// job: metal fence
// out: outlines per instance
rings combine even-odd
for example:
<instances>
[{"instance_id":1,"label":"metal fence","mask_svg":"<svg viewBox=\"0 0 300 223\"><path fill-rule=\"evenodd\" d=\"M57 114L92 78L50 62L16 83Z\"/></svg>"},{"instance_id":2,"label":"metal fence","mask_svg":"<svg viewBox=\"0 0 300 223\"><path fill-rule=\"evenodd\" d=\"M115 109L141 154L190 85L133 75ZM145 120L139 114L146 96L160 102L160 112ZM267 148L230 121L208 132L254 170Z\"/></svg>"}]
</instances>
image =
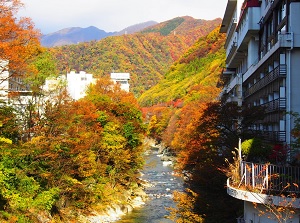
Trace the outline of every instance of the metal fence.
<instances>
[{"instance_id":1,"label":"metal fence","mask_svg":"<svg viewBox=\"0 0 300 223\"><path fill-rule=\"evenodd\" d=\"M239 187L244 186L249 189L257 190L268 193L273 192L279 192L298 193L300 192L299 188L300 184L300 168L298 167L286 166L282 166L270 164L259 164L241 161L241 178L240 182Z\"/></svg>"}]
</instances>

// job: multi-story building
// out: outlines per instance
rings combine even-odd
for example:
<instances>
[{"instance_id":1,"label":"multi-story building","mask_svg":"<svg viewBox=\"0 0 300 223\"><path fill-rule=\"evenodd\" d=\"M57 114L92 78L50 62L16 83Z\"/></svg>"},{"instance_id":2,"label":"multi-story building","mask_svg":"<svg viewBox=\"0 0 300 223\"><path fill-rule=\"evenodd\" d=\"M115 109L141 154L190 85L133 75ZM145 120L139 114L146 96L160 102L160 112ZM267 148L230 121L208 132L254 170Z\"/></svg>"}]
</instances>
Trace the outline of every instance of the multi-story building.
<instances>
[{"instance_id":1,"label":"multi-story building","mask_svg":"<svg viewBox=\"0 0 300 223\"><path fill-rule=\"evenodd\" d=\"M111 73L111 79L114 83L115 84L120 84L120 88L125 91L129 92L129 88L130 86L128 81L130 80L130 74L128 73Z\"/></svg>"},{"instance_id":2,"label":"multi-story building","mask_svg":"<svg viewBox=\"0 0 300 223\"><path fill-rule=\"evenodd\" d=\"M10 75L9 70L9 62L4 60L0 60L0 99L2 102L15 104L17 105L23 103L30 94L29 86L23 82L23 78L18 76ZM18 95L18 100L14 100L11 96L15 96Z\"/></svg>"},{"instance_id":3,"label":"multi-story building","mask_svg":"<svg viewBox=\"0 0 300 223\"><path fill-rule=\"evenodd\" d=\"M94 79L92 74L87 73L83 71L81 71L78 73L74 72L76 71L71 71L69 74L68 72L66 76L67 82L67 90L70 95L73 99L77 100L85 96L87 87L91 84L95 83L96 79Z\"/></svg>"},{"instance_id":4,"label":"multi-story building","mask_svg":"<svg viewBox=\"0 0 300 223\"><path fill-rule=\"evenodd\" d=\"M63 82L65 82L66 87L69 94L72 99L77 100L84 97L86 93L86 91L89 85L94 84L96 83L97 79L93 78L93 74L90 74L83 71L81 71L78 73L74 72L76 71L71 71L69 74L68 72L66 76L63 75L55 79L47 79L43 89L47 91L52 90L57 87L57 86ZM129 85L128 81L130 78L130 74L128 73L111 73L111 79L114 83L115 84L119 84L121 89L125 91L129 92Z\"/></svg>"},{"instance_id":5,"label":"multi-story building","mask_svg":"<svg viewBox=\"0 0 300 223\"><path fill-rule=\"evenodd\" d=\"M226 69L223 74L228 76L228 83L226 88L226 92L231 94L231 100L235 100L244 105L250 107L254 107L258 105L262 105L266 107L267 115L263 121L258 122L253 125L253 130L257 130L263 133L265 139L275 142L282 142L287 144L291 144L292 140L290 132L293 127L292 119L287 112L300 112L300 101L298 97L300 90L299 86L300 80L299 70L300 66L300 1L290 0L250 0L246 1L240 0L229 0L227 6L220 32L228 34L225 45L226 51Z\"/></svg>"},{"instance_id":6,"label":"multi-story building","mask_svg":"<svg viewBox=\"0 0 300 223\"><path fill-rule=\"evenodd\" d=\"M254 123L251 130L260 132L264 140L277 144L291 145L293 141L291 133L294 124L289 112L300 112L300 4L300 0L228 0L220 32L227 35L225 44L226 54L226 68L223 73L226 81L226 86L223 91L223 96L228 96L227 101L235 101L239 105L254 109L258 106L265 106L266 114L264 119ZM288 167L265 164L257 164L240 161L238 177L228 179L228 194L244 201L244 214L237 222L255 223L284 222L299 223L300 219L299 191L300 171L298 167Z\"/></svg>"},{"instance_id":7,"label":"multi-story building","mask_svg":"<svg viewBox=\"0 0 300 223\"><path fill-rule=\"evenodd\" d=\"M226 54L226 69L223 73L227 80L226 85L223 91L223 95L229 95L228 101L235 101L240 105L255 109L256 106L264 106L266 111L266 115L264 119L254 123L250 130L259 132L264 140L277 144L291 145L293 141L291 134L294 123L290 112L296 112L300 113L300 86L300 0L228 0L220 32L227 35L225 44ZM228 185L230 190L227 192L232 196L244 200L245 204L244 208L245 212L244 217L240 219L240 222L279 222L269 219L260 212L265 204L270 201L270 197L267 197L266 193L271 191L271 176L267 172L262 179L261 192L266 192L256 194L256 198L260 197L261 202L254 198L251 194L244 190L239 191L235 188ZM245 168L241 170L241 178L245 179L240 184L246 186L246 180L252 179L251 188L256 187L258 177L253 169L249 173L247 178L246 164L242 162ZM299 205L294 205L296 209L296 213L288 222L299 222ZM297 177L292 179L296 182L287 181L292 184L299 181L299 173ZM264 165L261 170L269 170L270 165ZM254 207L253 202L258 203L258 205ZM277 206L280 205L277 201Z\"/></svg>"},{"instance_id":8,"label":"multi-story building","mask_svg":"<svg viewBox=\"0 0 300 223\"><path fill-rule=\"evenodd\" d=\"M8 62L1 60L0 61L0 100L5 101L7 101L7 97L9 89L9 84L8 80L9 76L8 67Z\"/></svg>"}]
</instances>

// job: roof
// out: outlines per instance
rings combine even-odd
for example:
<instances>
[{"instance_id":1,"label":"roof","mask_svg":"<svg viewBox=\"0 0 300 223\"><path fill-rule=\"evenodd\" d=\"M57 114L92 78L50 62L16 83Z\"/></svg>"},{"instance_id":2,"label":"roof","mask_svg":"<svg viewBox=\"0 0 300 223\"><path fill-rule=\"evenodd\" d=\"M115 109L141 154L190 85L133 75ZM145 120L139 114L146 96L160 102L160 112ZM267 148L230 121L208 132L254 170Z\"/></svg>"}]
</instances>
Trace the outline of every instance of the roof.
<instances>
[{"instance_id":1,"label":"roof","mask_svg":"<svg viewBox=\"0 0 300 223\"><path fill-rule=\"evenodd\" d=\"M235 10L237 4L237 0L228 0L228 1L225 12L222 22L222 24L220 29L220 33L226 33L230 25L232 20L232 16Z\"/></svg>"}]
</instances>

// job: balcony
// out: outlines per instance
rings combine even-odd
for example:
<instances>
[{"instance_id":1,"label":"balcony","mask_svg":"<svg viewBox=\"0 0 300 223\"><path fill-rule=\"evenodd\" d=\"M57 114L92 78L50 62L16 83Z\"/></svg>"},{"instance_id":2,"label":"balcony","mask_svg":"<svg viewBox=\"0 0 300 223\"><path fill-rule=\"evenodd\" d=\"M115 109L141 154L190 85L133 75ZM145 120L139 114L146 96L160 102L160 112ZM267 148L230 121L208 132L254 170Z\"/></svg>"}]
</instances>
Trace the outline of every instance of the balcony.
<instances>
[{"instance_id":1,"label":"balcony","mask_svg":"<svg viewBox=\"0 0 300 223\"><path fill-rule=\"evenodd\" d=\"M227 50L226 55L226 64L228 64L232 58L235 53L236 53L237 47L237 42L233 41L230 46L230 47L227 48L230 50Z\"/></svg>"},{"instance_id":2,"label":"balcony","mask_svg":"<svg viewBox=\"0 0 300 223\"><path fill-rule=\"evenodd\" d=\"M237 24L237 19L235 18L233 18L231 23L227 32L227 36L226 41L224 47L227 48L230 41L235 30L236 30Z\"/></svg>"},{"instance_id":3,"label":"balcony","mask_svg":"<svg viewBox=\"0 0 300 223\"><path fill-rule=\"evenodd\" d=\"M286 108L286 98L280 98L273 100L264 104L261 105L264 106L266 108L266 112L268 113L281 110L285 110Z\"/></svg>"},{"instance_id":4,"label":"balcony","mask_svg":"<svg viewBox=\"0 0 300 223\"><path fill-rule=\"evenodd\" d=\"M243 14L243 18L241 18L237 27L238 37L238 51L243 51L247 50L249 39L256 35L257 35L260 29L259 23L260 17L260 8L258 7L250 7L246 9L246 10Z\"/></svg>"},{"instance_id":5,"label":"balcony","mask_svg":"<svg viewBox=\"0 0 300 223\"><path fill-rule=\"evenodd\" d=\"M259 90L263 88L272 82L280 77L285 77L286 75L286 65L280 65L275 68L275 69L268 73L265 77L261 79L249 88L244 92L244 96L245 98L253 94Z\"/></svg>"},{"instance_id":6,"label":"balcony","mask_svg":"<svg viewBox=\"0 0 300 223\"><path fill-rule=\"evenodd\" d=\"M242 82L241 75L239 74L238 73L235 77L231 78L231 79L228 83L228 84L225 88L227 92L231 92L235 87L240 86L241 86Z\"/></svg>"},{"instance_id":7,"label":"balcony","mask_svg":"<svg viewBox=\"0 0 300 223\"><path fill-rule=\"evenodd\" d=\"M226 7L225 13L223 18L222 23L220 30L221 33L227 33L229 27L231 22L232 22L232 18L237 5L237 0L229 0Z\"/></svg>"},{"instance_id":8,"label":"balcony","mask_svg":"<svg viewBox=\"0 0 300 223\"><path fill-rule=\"evenodd\" d=\"M269 141L275 143L281 143L286 141L286 132L284 131L274 131L258 130L252 130L256 135L260 135L264 140Z\"/></svg>"},{"instance_id":9,"label":"balcony","mask_svg":"<svg viewBox=\"0 0 300 223\"><path fill-rule=\"evenodd\" d=\"M262 131L261 134L265 140L273 142L285 142L286 140L286 132L284 131Z\"/></svg>"},{"instance_id":10,"label":"balcony","mask_svg":"<svg viewBox=\"0 0 300 223\"><path fill-rule=\"evenodd\" d=\"M253 163L242 161L240 166L241 176L239 187L243 187L247 188L252 191L258 190L262 193L272 194L283 191L289 193L300 193L300 188L296 185L300 185L300 168L291 166L285 166L269 164L263 164Z\"/></svg>"},{"instance_id":11,"label":"balcony","mask_svg":"<svg viewBox=\"0 0 300 223\"><path fill-rule=\"evenodd\" d=\"M267 204L273 204L279 206L289 203L289 207L300 208L299 198L298 197L300 190L298 186L300 182L300 167L285 166L269 164L262 164L240 161L237 170L240 173L228 179L227 184L227 193L231 196L243 200L251 202ZM288 195L294 194L294 197L282 196L283 194Z\"/></svg>"}]
</instances>

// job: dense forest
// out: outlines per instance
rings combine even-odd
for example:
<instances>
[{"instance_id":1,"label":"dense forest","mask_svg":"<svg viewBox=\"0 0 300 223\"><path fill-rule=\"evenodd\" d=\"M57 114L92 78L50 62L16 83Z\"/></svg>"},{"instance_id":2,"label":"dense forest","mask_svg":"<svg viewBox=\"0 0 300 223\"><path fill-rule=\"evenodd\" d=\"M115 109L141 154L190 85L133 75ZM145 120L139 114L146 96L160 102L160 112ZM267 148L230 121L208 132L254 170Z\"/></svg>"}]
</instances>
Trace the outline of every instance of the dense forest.
<instances>
[{"instance_id":1,"label":"dense forest","mask_svg":"<svg viewBox=\"0 0 300 223\"><path fill-rule=\"evenodd\" d=\"M224 42L226 37L220 34L218 27L206 36L202 37L179 58L170 68L163 80L140 96L138 100L143 107L143 114L148 124L148 134L176 154L178 160L177 171L189 173L187 182L190 198L183 194L178 194L177 198L182 208L181 213L174 212L180 220L188 218L185 214L189 212L183 204L188 200L194 200L194 210L200 222L233 222L239 213L241 204L227 195L225 187L226 177L223 171L226 167L225 158L232 156L231 152L238 140L237 133L223 132L232 125L230 117L234 114L218 100L222 84L221 74L225 61ZM192 220L185 222L196 222Z\"/></svg>"},{"instance_id":2,"label":"dense forest","mask_svg":"<svg viewBox=\"0 0 300 223\"><path fill-rule=\"evenodd\" d=\"M54 77L58 75L55 58L45 49L40 46L38 32L35 31L30 19L25 19L19 22L13 16L21 5L19 1L8 1L0 4L1 17L0 38L0 57L10 62L9 67L14 69L10 70L9 78L20 78L31 87L30 95L26 101L17 92L9 95L11 104L1 100L0 109L0 222L78 222L79 217L87 215L94 211L101 211L109 204L113 202L117 204L126 202L132 196L131 190L137 187L137 174L143 163L143 140L146 129L142 119L142 114L134 94L123 91L109 79L102 78L94 85L89 88L85 98L74 102L68 95L63 81L54 88L46 91L42 87L46 78L50 76ZM1 63L1 75L7 70L5 63Z\"/></svg>"},{"instance_id":3,"label":"dense forest","mask_svg":"<svg viewBox=\"0 0 300 223\"><path fill-rule=\"evenodd\" d=\"M72 70L80 71L82 70L91 73L96 77L108 76L112 72L128 72L131 76L130 84L131 90L137 97L148 89L156 84L161 80L168 69L184 52L188 48L201 36L207 35L211 31L220 23L220 19L209 21L201 20L197 20L190 17L179 17L154 26L139 33L119 36L108 37L99 41L95 41L67 46L57 47L50 49L60 63L58 65L59 72L64 74Z\"/></svg>"},{"instance_id":4,"label":"dense forest","mask_svg":"<svg viewBox=\"0 0 300 223\"><path fill-rule=\"evenodd\" d=\"M225 64L225 54L223 48L225 37L218 32L220 20L208 21L197 21L188 17L176 18L147 29L140 33L115 37L109 37L100 41L48 49L42 48L38 42L39 36L29 18L19 22L14 16L21 4L16 0L10 0L10 4L0 3L1 13L0 40L0 57L10 62L11 77L22 78L31 88L31 99L18 108L2 102L0 108L0 221L9 222L38 222L42 219L49 219L53 222L76 222L80 217L93 211L102 211L110 202L125 203L133 189L138 186L138 171L143 165L142 154L144 150L143 141L145 136L150 137L172 150L178 161L176 167L179 173L187 173L187 193L177 193L175 197L179 208L172 211L172 216L176 222L234 222L239 214L240 204L226 194L225 185L226 177L224 173L225 159L232 156L231 151L238 139L238 133L229 130L236 113L237 107L223 104L219 97L222 81L221 72ZM72 69L83 70L93 73L100 80L88 89L86 97L77 101L72 101L65 91L65 86L63 82L51 91L44 91L42 87L47 77L55 77ZM132 76L132 93L124 92L117 86L113 86L107 75L113 70L117 72L129 72ZM19 98L19 94L11 94L10 98ZM0 73L7 68L2 66Z\"/></svg>"}]
</instances>

